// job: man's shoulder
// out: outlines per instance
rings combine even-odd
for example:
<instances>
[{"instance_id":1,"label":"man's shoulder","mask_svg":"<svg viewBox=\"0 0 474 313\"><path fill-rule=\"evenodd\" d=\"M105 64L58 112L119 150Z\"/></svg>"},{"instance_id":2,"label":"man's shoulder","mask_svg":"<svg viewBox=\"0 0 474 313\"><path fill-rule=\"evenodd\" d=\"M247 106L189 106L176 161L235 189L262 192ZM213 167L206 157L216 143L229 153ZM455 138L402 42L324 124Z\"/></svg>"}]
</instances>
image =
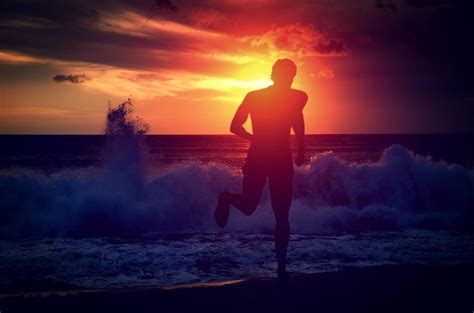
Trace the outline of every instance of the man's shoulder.
<instances>
[{"instance_id":1,"label":"man's shoulder","mask_svg":"<svg viewBox=\"0 0 474 313\"><path fill-rule=\"evenodd\" d=\"M307 93L301 90L295 89L291 88L293 89L291 89L295 96L304 100L307 100L308 99L308 95L306 94Z\"/></svg>"},{"instance_id":2,"label":"man's shoulder","mask_svg":"<svg viewBox=\"0 0 474 313\"><path fill-rule=\"evenodd\" d=\"M306 104L308 100L308 95L303 91L296 89L291 89L293 94L294 103L297 110L302 110Z\"/></svg>"},{"instance_id":3,"label":"man's shoulder","mask_svg":"<svg viewBox=\"0 0 474 313\"><path fill-rule=\"evenodd\" d=\"M255 103L259 103L263 98L267 94L268 88L264 88L262 89L254 90L247 93L244 100L244 103L249 106L253 106Z\"/></svg>"},{"instance_id":4,"label":"man's shoulder","mask_svg":"<svg viewBox=\"0 0 474 313\"><path fill-rule=\"evenodd\" d=\"M248 92L247 95L249 97L253 97L257 96L262 95L268 92L270 87L266 87L266 88L259 89Z\"/></svg>"}]
</instances>

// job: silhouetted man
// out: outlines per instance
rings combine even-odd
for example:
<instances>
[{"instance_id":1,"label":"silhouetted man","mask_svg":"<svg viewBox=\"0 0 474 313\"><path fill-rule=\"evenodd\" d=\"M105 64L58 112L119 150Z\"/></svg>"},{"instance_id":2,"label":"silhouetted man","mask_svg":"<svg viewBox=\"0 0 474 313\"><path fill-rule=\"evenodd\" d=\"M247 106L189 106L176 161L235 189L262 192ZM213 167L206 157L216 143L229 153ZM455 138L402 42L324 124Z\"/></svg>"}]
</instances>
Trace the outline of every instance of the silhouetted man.
<instances>
[{"instance_id":1,"label":"silhouetted man","mask_svg":"<svg viewBox=\"0 0 474 313\"><path fill-rule=\"evenodd\" d=\"M289 209L291 205L292 197L293 176L294 172L290 144L290 133L292 127L297 138L298 152L294 163L300 167L304 162L304 121L302 110L308 99L307 95L302 91L291 88L297 69L293 61L286 59L280 59L273 65L271 77L275 85L248 93L234 116L230 128L231 132L251 142L247 158L243 167L243 194L233 194L225 191L219 195L218 203L215 213L216 222L221 228L226 225L229 214L229 205L231 204L247 215L252 215L259 203L264 186L268 177L271 196L271 202L276 221L275 238L275 245L278 267L278 279L287 279L286 266L286 256L289 237ZM243 126L250 114L252 124L253 134L247 132Z\"/></svg>"}]
</instances>

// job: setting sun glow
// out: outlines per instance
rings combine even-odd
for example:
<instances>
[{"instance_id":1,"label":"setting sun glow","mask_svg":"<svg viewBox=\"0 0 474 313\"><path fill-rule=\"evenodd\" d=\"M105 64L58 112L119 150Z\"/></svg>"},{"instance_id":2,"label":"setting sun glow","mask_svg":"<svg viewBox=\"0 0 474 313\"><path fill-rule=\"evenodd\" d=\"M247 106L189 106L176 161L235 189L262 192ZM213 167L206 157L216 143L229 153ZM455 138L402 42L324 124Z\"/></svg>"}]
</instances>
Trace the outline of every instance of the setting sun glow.
<instances>
[{"instance_id":1,"label":"setting sun glow","mask_svg":"<svg viewBox=\"0 0 474 313\"><path fill-rule=\"evenodd\" d=\"M97 3L67 20L40 10L44 18L14 17L0 21L6 42L0 49L0 67L2 74L0 85L0 132L26 134L79 134L102 133L108 103L117 104L131 98L139 115L149 122L151 134L228 134L230 120L247 92L272 85L270 74L273 63L280 58L291 58L299 68L293 87L304 91L310 96L304 111L308 133L348 133L437 132L470 129L469 114L454 113L452 106L472 108L468 82L459 86L448 83L458 76L455 63L442 68L423 56L429 49L413 53L394 37L400 29L397 19L410 20L423 18L414 11L406 15L396 15L370 3L303 1L296 4L284 1L172 1L166 0L112 6ZM423 43L429 47L436 45L435 41ZM433 108L426 119L426 107Z\"/></svg>"}]
</instances>

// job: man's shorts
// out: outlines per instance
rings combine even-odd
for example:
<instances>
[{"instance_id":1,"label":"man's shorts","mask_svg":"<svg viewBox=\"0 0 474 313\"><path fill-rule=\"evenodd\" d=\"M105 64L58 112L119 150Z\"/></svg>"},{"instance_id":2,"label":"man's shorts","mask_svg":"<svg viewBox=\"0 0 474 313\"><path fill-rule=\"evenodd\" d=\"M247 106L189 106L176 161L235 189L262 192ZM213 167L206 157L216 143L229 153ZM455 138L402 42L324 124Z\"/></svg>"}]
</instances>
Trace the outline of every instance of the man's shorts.
<instances>
[{"instance_id":1,"label":"man's shorts","mask_svg":"<svg viewBox=\"0 0 474 313\"><path fill-rule=\"evenodd\" d=\"M282 214L287 215L292 200L293 180L294 171L291 153L282 157L268 158L263 159L254 157L250 153L242 167L243 175L243 193L246 199L255 207L259 204L262 192L268 176L272 205L275 214Z\"/></svg>"}]
</instances>

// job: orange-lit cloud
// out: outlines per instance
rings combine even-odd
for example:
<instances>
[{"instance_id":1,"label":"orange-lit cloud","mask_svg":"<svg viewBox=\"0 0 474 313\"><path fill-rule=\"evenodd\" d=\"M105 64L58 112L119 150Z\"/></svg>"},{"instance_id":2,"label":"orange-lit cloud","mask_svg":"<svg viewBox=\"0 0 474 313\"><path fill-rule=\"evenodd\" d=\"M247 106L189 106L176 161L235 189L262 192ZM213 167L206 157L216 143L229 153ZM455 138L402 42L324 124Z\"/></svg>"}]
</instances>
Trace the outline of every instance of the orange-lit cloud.
<instances>
[{"instance_id":1,"label":"orange-lit cloud","mask_svg":"<svg viewBox=\"0 0 474 313\"><path fill-rule=\"evenodd\" d=\"M70 115L74 113L70 111L62 109L49 108L30 106L25 106L23 107L16 107L10 108L0 107L0 116L8 117L10 118L14 116L50 117L63 117L66 115Z\"/></svg>"},{"instance_id":2,"label":"orange-lit cloud","mask_svg":"<svg viewBox=\"0 0 474 313\"><path fill-rule=\"evenodd\" d=\"M318 72L318 77L324 79L331 79L335 77L334 72L332 70L328 69L323 69Z\"/></svg>"},{"instance_id":3,"label":"orange-lit cloud","mask_svg":"<svg viewBox=\"0 0 474 313\"><path fill-rule=\"evenodd\" d=\"M0 109L0 132L45 132L66 133L101 132L108 99L116 103L131 97L137 103L137 113L150 122L152 133L227 133L230 119L246 92L270 85L271 66L277 58L290 57L299 65L294 87L307 91L310 99L305 109L308 132L385 132L398 131L393 118L398 115L400 129L417 129L422 132L434 125L440 129L466 129L468 114L460 114L448 121L443 117L451 110L445 103L471 98L472 48L452 49L458 45L466 45L465 36L457 36L456 30L446 23L437 35L417 26L431 15L431 7L397 2L397 10L385 9L388 2L356 1L228 0L184 1L171 0L149 1L98 1L33 3L27 4L6 0L7 4L0 13ZM56 84L52 78L61 73L66 81L75 81L76 74L88 77L79 84ZM419 102L429 107L433 121L422 117ZM435 19L445 20L441 11ZM465 109L466 103L455 102Z\"/></svg>"},{"instance_id":4,"label":"orange-lit cloud","mask_svg":"<svg viewBox=\"0 0 474 313\"><path fill-rule=\"evenodd\" d=\"M35 63L44 63L48 61L41 58L39 58L22 54L9 52L7 51L0 51L0 63L13 64Z\"/></svg>"},{"instance_id":5,"label":"orange-lit cloud","mask_svg":"<svg viewBox=\"0 0 474 313\"><path fill-rule=\"evenodd\" d=\"M312 27L298 24L292 24L282 27L276 27L260 35L242 37L242 41L249 41L252 47L263 47L263 51L268 50L276 52L280 54L289 54L303 56L344 56L348 55L347 50L341 40L327 38L321 33L317 31Z\"/></svg>"}]
</instances>

